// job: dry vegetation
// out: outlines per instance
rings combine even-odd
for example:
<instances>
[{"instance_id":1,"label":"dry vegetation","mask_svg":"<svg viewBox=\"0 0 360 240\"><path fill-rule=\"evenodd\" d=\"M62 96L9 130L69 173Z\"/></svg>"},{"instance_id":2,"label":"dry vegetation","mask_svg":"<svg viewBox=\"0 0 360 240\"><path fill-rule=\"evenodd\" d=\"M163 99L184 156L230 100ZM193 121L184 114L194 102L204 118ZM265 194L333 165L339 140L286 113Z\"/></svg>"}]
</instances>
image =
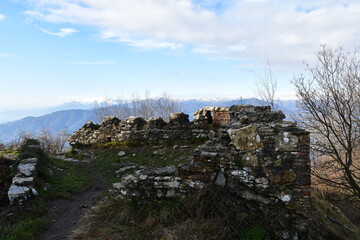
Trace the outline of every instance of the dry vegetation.
<instances>
[{"instance_id":1,"label":"dry vegetation","mask_svg":"<svg viewBox=\"0 0 360 240\"><path fill-rule=\"evenodd\" d=\"M167 121L171 113L180 111L180 104L169 95L167 93L163 93L159 98L151 98L150 93L146 91L143 97L138 94L134 92L130 101L126 101L121 99L114 99L108 98L103 102L99 103L95 103L93 110L98 122L101 122L105 117L110 116L114 116L120 119L125 119L131 116L138 116L147 119L154 117L160 117L166 121Z\"/></svg>"}]
</instances>

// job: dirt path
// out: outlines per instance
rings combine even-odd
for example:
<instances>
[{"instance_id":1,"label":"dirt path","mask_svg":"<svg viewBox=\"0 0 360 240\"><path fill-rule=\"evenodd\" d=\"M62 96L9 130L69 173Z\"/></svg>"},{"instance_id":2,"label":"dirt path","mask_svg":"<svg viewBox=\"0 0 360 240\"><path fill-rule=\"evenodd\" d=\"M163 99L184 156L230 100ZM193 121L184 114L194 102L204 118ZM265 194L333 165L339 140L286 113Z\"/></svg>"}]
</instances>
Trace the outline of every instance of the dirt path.
<instances>
[{"instance_id":1,"label":"dirt path","mask_svg":"<svg viewBox=\"0 0 360 240\"><path fill-rule=\"evenodd\" d=\"M62 199L57 199L50 202L50 206L48 211L47 216L50 222L47 227L47 231L40 236L39 240L57 240L68 239L69 235L78 225L81 218L85 212L87 208L93 206L97 198L106 188L106 184L103 180L100 173L93 168L90 163L78 163L81 164L85 164L93 170L94 183L90 188L84 192L73 195L72 200Z\"/></svg>"}]
</instances>

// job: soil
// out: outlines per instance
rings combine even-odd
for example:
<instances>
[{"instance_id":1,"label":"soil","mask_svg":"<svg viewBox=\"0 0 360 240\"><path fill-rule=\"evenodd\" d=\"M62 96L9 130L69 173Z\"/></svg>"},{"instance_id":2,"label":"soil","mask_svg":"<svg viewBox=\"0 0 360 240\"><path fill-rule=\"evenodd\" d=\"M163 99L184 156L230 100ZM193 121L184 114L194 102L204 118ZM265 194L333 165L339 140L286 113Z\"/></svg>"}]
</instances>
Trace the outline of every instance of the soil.
<instances>
[{"instance_id":1,"label":"soil","mask_svg":"<svg viewBox=\"0 0 360 240\"><path fill-rule=\"evenodd\" d=\"M47 229L39 238L39 240L59 240L68 239L70 234L78 225L80 220L86 211L86 209L91 208L95 203L97 199L106 188L107 190L107 186L103 179L100 172L96 171L89 163L78 163L81 164L85 164L89 165L92 169L94 174L94 184L87 190L81 193L72 196L71 200L63 199L57 199L50 202L50 206L48 212L46 216L50 223L48 224Z\"/></svg>"}]
</instances>

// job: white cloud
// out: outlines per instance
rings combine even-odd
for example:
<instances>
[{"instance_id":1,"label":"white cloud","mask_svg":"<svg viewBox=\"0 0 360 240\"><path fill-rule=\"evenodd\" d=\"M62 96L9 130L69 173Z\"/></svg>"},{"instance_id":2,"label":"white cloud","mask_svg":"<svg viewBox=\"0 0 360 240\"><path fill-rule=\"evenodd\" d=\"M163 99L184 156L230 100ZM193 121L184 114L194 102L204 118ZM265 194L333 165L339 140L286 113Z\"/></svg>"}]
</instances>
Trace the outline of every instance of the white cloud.
<instances>
[{"instance_id":1,"label":"white cloud","mask_svg":"<svg viewBox=\"0 0 360 240\"><path fill-rule=\"evenodd\" d=\"M51 32L45 29L41 28L39 28L41 31L47 34L60 37L64 37L74 33L78 32L77 30L70 28L61 28L59 32Z\"/></svg>"},{"instance_id":2,"label":"white cloud","mask_svg":"<svg viewBox=\"0 0 360 240\"><path fill-rule=\"evenodd\" d=\"M7 58L11 56L11 54L7 53L0 53L0 59L3 58Z\"/></svg>"},{"instance_id":3,"label":"white cloud","mask_svg":"<svg viewBox=\"0 0 360 240\"><path fill-rule=\"evenodd\" d=\"M1 14L0 15L0 22L1 22L6 18L5 15Z\"/></svg>"},{"instance_id":4,"label":"white cloud","mask_svg":"<svg viewBox=\"0 0 360 240\"><path fill-rule=\"evenodd\" d=\"M320 44L325 44L335 47L341 46L350 47L359 44L360 30L357 26L360 21L360 2L356 0L315 0L311 1L293 0L286 1L280 0L223 0L124 0L30 0L32 9L27 12L30 16L55 23L68 23L78 25L88 25L93 26L100 30L99 34L102 40L117 41L141 48L160 48L177 49L185 46L190 48L193 52L221 57L259 60L264 62L268 59L274 63L289 66L293 64L300 65L303 60L310 61L315 51L319 49Z\"/></svg>"}]
</instances>

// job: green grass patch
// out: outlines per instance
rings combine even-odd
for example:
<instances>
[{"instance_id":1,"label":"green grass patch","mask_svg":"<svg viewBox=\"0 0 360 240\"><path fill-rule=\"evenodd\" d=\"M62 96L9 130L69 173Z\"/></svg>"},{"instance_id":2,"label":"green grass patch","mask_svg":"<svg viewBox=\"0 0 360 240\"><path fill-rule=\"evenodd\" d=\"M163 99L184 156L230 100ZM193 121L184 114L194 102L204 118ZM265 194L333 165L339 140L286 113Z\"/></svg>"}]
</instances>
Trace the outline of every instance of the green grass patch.
<instances>
[{"instance_id":1,"label":"green grass patch","mask_svg":"<svg viewBox=\"0 0 360 240\"><path fill-rule=\"evenodd\" d=\"M163 167L171 165L176 165L181 164L188 163L191 157L196 146L195 145L188 148L183 148L173 149L171 145L171 147L166 147L155 149L152 147L130 148L126 147L111 148L99 149L93 149L95 158L93 162L96 168L101 170L110 180L110 182L115 182L120 180L116 177L114 172L124 165L122 164L129 163L134 164L138 166L159 167ZM123 150L126 154L123 156L119 156L118 153ZM159 154L154 154L155 150Z\"/></svg>"},{"instance_id":2,"label":"green grass patch","mask_svg":"<svg viewBox=\"0 0 360 240\"><path fill-rule=\"evenodd\" d=\"M47 199L62 198L71 198L71 195L77 193L85 191L92 183L92 178L89 166L83 163L79 164L80 163L68 162L56 159L52 159L53 175L48 182L50 185L47 191L40 191L40 196Z\"/></svg>"},{"instance_id":3,"label":"green grass patch","mask_svg":"<svg viewBox=\"0 0 360 240\"><path fill-rule=\"evenodd\" d=\"M73 148L71 150L65 153L65 157L67 158L71 158L80 160L84 160L85 158L85 154L84 156L83 152L76 150Z\"/></svg>"},{"instance_id":4,"label":"green grass patch","mask_svg":"<svg viewBox=\"0 0 360 240\"><path fill-rule=\"evenodd\" d=\"M241 235L241 239L244 240L271 240L271 239L268 233L265 229L258 227L254 227L256 228L252 228L242 231Z\"/></svg>"},{"instance_id":5,"label":"green grass patch","mask_svg":"<svg viewBox=\"0 0 360 240\"><path fill-rule=\"evenodd\" d=\"M46 227L47 219L45 219L47 209L49 206L49 200L57 198L62 198L71 199L72 195L86 190L91 184L93 180L91 174L91 167L84 163L67 162L56 159L49 159L46 161L46 173L44 173L45 169L43 169L41 174L36 178L36 188L40 194L31 200L20 206L8 206L7 210L1 213L0 214L0 240L35 240ZM48 182L49 184L46 191L42 188L47 185ZM39 161L41 164L43 161Z\"/></svg>"},{"instance_id":6,"label":"green grass patch","mask_svg":"<svg viewBox=\"0 0 360 240\"><path fill-rule=\"evenodd\" d=\"M0 214L0 240L33 240L37 239L39 235L45 228L46 219L45 221L44 216L48 205L44 199L37 198L21 206L13 206L8 209L4 212Z\"/></svg>"}]
</instances>

